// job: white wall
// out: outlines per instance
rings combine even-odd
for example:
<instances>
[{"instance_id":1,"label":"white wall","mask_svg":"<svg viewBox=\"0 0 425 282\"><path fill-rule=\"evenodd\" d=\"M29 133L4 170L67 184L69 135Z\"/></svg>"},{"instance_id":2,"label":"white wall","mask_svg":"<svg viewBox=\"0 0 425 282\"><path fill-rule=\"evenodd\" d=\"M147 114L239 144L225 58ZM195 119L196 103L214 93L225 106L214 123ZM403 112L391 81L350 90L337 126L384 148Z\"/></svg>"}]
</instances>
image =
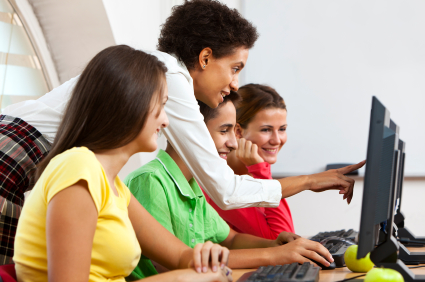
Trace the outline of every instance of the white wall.
<instances>
[{"instance_id":1,"label":"white wall","mask_svg":"<svg viewBox=\"0 0 425 282\"><path fill-rule=\"evenodd\" d=\"M288 175L308 174L323 171L328 163L356 163L365 158L372 96L376 96L391 111L391 117L400 127L400 138L406 142L407 159L404 173L409 176L425 176L425 132L421 123L425 120L424 106L425 102L425 58L423 50L425 39L422 35L425 28L425 2L418 0L403 2L395 0L364 0L352 1L330 0L271 0L267 1L245 0L243 14L257 26L260 36L251 52L245 71L246 82L265 83L275 88L286 101L288 109L288 139L272 172Z\"/></svg>"},{"instance_id":2,"label":"white wall","mask_svg":"<svg viewBox=\"0 0 425 282\"><path fill-rule=\"evenodd\" d=\"M309 191L303 192L287 199L289 205L292 213L296 233L303 235L314 235L321 231L328 231L344 229L350 229L359 230L362 198L363 186L363 178L357 177L354 190L354 196L350 205L347 205L346 201L342 201L342 196L336 191L328 191L321 193L316 193ZM425 198L425 178L407 178L404 182L401 209L406 219L406 227L417 236L425 236L425 224L423 224L425 216L425 208L423 202Z\"/></svg>"}]
</instances>

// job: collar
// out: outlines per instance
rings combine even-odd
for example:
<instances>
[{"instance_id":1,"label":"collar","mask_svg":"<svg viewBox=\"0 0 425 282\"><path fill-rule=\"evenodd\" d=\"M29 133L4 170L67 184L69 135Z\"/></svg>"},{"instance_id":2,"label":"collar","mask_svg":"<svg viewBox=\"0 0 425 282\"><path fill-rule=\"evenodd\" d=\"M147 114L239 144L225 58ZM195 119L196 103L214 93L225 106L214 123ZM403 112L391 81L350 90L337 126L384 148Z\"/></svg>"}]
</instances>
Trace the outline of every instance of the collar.
<instances>
[{"instance_id":1,"label":"collar","mask_svg":"<svg viewBox=\"0 0 425 282\"><path fill-rule=\"evenodd\" d=\"M167 69L167 74L179 73L183 74L190 84L192 84L193 80L187 68L183 62L179 60L175 54L170 54L156 50L151 52L150 53L150 54L155 56L166 65Z\"/></svg>"},{"instance_id":2,"label":"collar","mask_svg":"<svg viewBox=\"0 0 425 282\"><path fill-rule=\"evenodd\" d=\"M182 195L186 197L191 199L204 197L203 193L194 178L193 178L188 182L178 166L172 158L165 151L161 149L157 155L156 160L158 160L174 183L177 188Z\"/></svg>"}]
</instances>

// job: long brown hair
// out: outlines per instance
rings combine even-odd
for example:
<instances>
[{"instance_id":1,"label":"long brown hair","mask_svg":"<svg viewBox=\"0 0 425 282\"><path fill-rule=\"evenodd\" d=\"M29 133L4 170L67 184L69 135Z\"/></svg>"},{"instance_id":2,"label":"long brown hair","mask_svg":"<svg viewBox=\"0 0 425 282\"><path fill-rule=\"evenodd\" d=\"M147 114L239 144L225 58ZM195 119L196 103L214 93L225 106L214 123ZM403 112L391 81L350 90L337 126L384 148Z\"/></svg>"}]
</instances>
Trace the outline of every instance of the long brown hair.
<instances>
[{"instance_id":1,"label":"long brown hair","mask_svg":"<svg viewBox=\"0 0 425 282\"><path fill-rule=\"evenodd\" d=\"M165 74L167 70L164 64L155 57L125 45L120 45L107 48L100 52L90 61L78 80L67 106L50 152L37 168L36 179L38 179L52 158L61 153L76 146L84 146L93 151L98 151L117 148L126 145L136 138L144 126L152 104L161 101L160 97L166 86Z\"/></svg>"},{"instance_id":2,"label":"long brown hair","mask_svg":"<svg viewBox=\"0 0 425 282\"><path fill-rule=\"evenodd\" d=\"M286 105L282 97L271 87L265 85L257 84L248 84L239 88L238 92L243 100L236 104L237 119L237 123L239 123L242 128L246 128L251 120L253 119L258 112L264 109L273 108L277 108L286 110Z\"/></svg>"}]
</instances>

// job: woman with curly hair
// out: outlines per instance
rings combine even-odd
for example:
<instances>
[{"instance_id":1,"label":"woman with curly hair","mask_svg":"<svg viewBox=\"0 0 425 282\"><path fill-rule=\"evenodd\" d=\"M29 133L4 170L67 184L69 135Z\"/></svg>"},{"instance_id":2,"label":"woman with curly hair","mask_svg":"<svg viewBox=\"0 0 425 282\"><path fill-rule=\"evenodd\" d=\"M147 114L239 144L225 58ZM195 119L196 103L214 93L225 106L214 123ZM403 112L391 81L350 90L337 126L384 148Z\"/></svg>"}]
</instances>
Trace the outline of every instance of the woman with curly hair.
<instances>
[{"instance_id":1,"label":"woman with curly hair","mask_svg":"<svg viewBox=\"0 0 425 282\"><path fill-rule=\"evenodd\" d=\"M169 100L166 109L171 125L163 130L168 140L179 154L199 183L218 206L223 209L231 209L255 206L274 207L278 206L281 199L309 189L317 192L332 189L340 190L349 203L352 197L354 180L343 175L348 172L361 167L364 163L341 169L305 176L290 177L277 180L255 179L247 175L241 176L235 175L226 162L217 155L214 143L202 119L196 99L215 109L230 92L238 90L239 74L246 64L249 53L258 37L256 29L252 24L241 16L236 9L231 9L217 1L203 0L193 0L174 7L172 13L163 26L158 43L158 51L152 53L167 65L167 82L169 90Z\"/></svg>"}]
</instances>

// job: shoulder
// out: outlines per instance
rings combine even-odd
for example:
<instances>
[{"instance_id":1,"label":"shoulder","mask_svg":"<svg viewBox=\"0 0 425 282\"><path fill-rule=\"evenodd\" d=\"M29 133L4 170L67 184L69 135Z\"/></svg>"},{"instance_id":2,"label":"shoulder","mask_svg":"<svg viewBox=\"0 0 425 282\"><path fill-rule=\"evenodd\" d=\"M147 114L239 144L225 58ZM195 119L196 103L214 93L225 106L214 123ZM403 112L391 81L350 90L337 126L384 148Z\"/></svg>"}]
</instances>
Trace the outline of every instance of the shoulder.
<instances>
[{"instance_id":1,"label":"shoulder","mask_svg":"<svg viewBox=\"0 0 425 282\"><path fill-rule=\"evenodd\" d=\"M54 157L46 168L46 170L52 170L65 169L70 170L69 173L73 172L89 170L90 171L97 170L101 170L100 164L92 151L84 147L75 147L68 150Z\"/></svg>"},{"instance_id":2,"label":"shoulder","mask_svg":"<svg viewBox=\"0 0 425 282\"><path fill-rule=\"evenodd\" d=\"M167 69L168 69L167 74L176 73L187 73L187 70L185 70L175 57L167 53L159 51L155 50L157 51L152 51L150 54L156 57L162 62L166 65Z\"/></svg>"},{"instance_id":3,"label":"shoulder","mask_svg":"<svg viewBox=\"0 0 425 282\"><path fill-rule=\"evenodd\" d=\"M169 54L159 51L154 51L149 54L156 56L160 61L164 63L167 68L166 79L167 77L167 84L170 84L191 85L193 84L193 80L189 72L183 63L179 62L175 57Z\"/></svg>"},{"instance_id":4,"label":"shoulder","mask_svg":"<svg viewBox=\"0 0 425 282\"><path fill-rule=\"evenodd\" d=\"M161 186L166 179L166 172L165 170L158 160L155 159L150 162L146 164L132 172L125 178L124 182L125 184L133 194L137 193L138 191L142 190L146 192L152 188L156 187Z\"/></svg>"},{"instance_id":5,"label":"shoulder","mask_svg":"<svg viewBox=\"0 0 425 282\"><path fill-rule=\"evenodd\" d=\"M59 192L71 186L81 180L85 180L87 183L89 191L94 201L98 211L101 209L108 195L108 190L106 186L106 180L101 165L95 156L93 152L83 147L77 147L68 150L58 155L52 159L44 171L37 183L41 185L47 203Z\"/></svg>"}]
</instances>

